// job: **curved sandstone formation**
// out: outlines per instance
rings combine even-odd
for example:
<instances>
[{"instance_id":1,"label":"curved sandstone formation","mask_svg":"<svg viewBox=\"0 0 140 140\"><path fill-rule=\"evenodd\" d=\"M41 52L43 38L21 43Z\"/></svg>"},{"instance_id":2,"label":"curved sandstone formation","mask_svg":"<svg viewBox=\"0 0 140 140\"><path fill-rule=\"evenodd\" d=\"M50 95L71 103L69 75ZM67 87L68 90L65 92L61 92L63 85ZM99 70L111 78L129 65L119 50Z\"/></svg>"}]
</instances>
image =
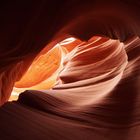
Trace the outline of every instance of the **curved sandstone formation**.
<instances>
[{"instance_id":1,"label":"curved sandstone formation","mask_svg":"<svg viewBox=\"0 0 140 140\"><path fill-rule=\"evenodd\" d=\"M54 2L42 0L41 1L15 2L2 3L2 10L0 14L4 16L1 27L0 40L1 45L0 50L0 106L0 139L5 140L15 139L54 140L93 140L139 140L140 122L139 100L140 96L140 45L140 21L138 13L140 7L140 3L137 1L130 2L126 1L117 1L113 2L109 1L85 1L75 0L52 3ZM16 97L20 93L19 98L15 101L7 101Z\"/></svg>"}]
</instances>

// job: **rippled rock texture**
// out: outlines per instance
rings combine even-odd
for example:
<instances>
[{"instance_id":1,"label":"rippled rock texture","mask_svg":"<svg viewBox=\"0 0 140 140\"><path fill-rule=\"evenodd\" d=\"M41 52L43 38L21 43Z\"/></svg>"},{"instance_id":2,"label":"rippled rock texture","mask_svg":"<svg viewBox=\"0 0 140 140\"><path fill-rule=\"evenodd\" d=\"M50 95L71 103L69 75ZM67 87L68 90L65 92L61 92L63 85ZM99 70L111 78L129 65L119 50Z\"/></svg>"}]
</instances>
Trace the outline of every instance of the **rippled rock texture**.
<instances>
[{"instance_id":1,"label":"rippled rock texture","mask_svg":"<svg viewBox=\"0 0 140 140\"><path fill-rule=\"evenodd\" d=\"M78 140L139 140L140 122L140 94L140 19L139 17L140 1L99 1L84 1L75 0L58 2L42 0L40 1L21 1L5 2L1 3L1 10L0 14L2 18L0 37L1 48L0 46L0 106L0 139L5 140L17 139L26 140ZM13 97L20 93L19 97L17 101L7 101L15 98Z\"/></svg>"}]
</instances>

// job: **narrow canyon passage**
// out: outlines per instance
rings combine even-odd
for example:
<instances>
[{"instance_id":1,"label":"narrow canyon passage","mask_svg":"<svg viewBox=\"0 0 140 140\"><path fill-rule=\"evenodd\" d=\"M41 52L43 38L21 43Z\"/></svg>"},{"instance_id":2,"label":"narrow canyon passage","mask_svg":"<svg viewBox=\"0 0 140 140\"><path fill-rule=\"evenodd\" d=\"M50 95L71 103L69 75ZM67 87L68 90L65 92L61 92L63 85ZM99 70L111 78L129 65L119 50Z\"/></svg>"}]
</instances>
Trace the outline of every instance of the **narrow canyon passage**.
<instances>
[{"instance_id":1,"label":"narrow canyon passage","mask_svg":"<svg viewBox=\"0 0 140 140\"><path fill-rule=\"evenodd\" d=\"M29 90L38 90L57 89L61 89L61 95L64 88L64 92L71 91L71 94L75 94L75 92L81 92L80 87L88 92L86 96L91 93L90 97L100 95L107 93L112 90L122 77L122 74L127 64L127 55L125 54L124 45L117 40L112 40L108 38L102 37L95 37L97 36L91 38L88 42L83 42L77 39L71 37L64 40L54 46L49 52L45 53L45 48L40 52L34 60L31 65L26 72L19 81L16 82L10 100L12 100L12 97L19 96L13 93ZM88 97L84 97L84 101ZM67 99L68 97L70 95L67 95ZM112 63L112 65L108 64ZM91 99L87 99L88 101ZM102 86L102 90L101 87L99 87Z\"/></svg>"},{"instance_id":2,"label":"narrow canyon passage","mask_svg":"<svg viewBox=\"0 0 140 140\"><path fill-rule=\"evenodd\" d=\"M127 0L119 1L104 1L100 0L96 1L65 0L61 2L45 0L35 1L29 1L28 2L22 1L18 2L3 2L1 7L0 16L2 14L0 38L0 105L0 140L64 140L139 140L140 134L140 113L139 109L140 105L140 24L139 12L140 4L138 1L128 2Z\"/></svg>"}]
</instances>

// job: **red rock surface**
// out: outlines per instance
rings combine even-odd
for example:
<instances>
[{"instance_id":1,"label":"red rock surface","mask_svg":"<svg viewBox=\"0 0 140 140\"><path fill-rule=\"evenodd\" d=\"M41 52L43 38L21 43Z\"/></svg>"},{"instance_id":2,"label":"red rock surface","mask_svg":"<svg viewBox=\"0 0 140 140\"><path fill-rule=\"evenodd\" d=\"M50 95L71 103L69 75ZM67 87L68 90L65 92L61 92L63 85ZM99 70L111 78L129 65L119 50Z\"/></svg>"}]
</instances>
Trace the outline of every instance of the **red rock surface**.
<instances>
[{"instance_id":1,"label":"red rock surface","mask_svg":"<svg viewBox=\"0 0 140 140\"><path fill-rule=\"evenodd\" d=\"M1 2L1 10L0 14L1 18L0 47L0 114L0 140L15 140L13 139L30 140L84 140L139 140L140 134L140 113L139 108L140 104L139 100L140 96L140 38L140 22L139 13L140 5L139 1L97 1L82 1L76 0L57 2L43 0L34 2L29 0L28 2L23 1ZM10 102L8 100L12 92L14 86L20 88L26 88L27 90L20 94L18 100ZM64 40L73 36L76 40L67 44ZM57 71L56 77L50 77ZM59 43L60 46L53 49ZM40 66L36 70L36 64ZM50 62L53 58L54 63ZM41 61L43 64L39 65ZM52 79L52 81L46 81Z\"/></svg>"}]
</instances>

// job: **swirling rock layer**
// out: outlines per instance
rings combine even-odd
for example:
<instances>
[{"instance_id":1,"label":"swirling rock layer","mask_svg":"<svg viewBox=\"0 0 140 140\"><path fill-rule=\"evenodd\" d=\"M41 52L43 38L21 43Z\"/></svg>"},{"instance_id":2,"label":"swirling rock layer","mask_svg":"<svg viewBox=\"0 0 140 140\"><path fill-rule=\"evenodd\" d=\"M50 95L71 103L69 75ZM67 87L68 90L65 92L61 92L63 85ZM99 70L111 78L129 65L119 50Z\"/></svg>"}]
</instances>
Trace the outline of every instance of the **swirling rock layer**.
<instances>
[{"instance_id":1,"label":"swirling rock layer","mask_svg":"<svg viewBox=\"0 0 140 140\"><path fill-rule=\"evenodd\" d=\"M68 2L64 0L62 3L58 2L54 3L50 1L43 1L33 3L28 0L28 4L25 2L2 3L3 6L0 14L4 16L1 27L0 38L1 42L0 55L0 104L2 105L0 108L0 139L4 140L19 139L25 140L27 139L42 140L46 139L51 140L57 140L61 139L68 140L121 140L139 140L140 122L140 113L139 109L140 103L140 91L139 87L140 81L140 42L139 35L140 31L139 27L140 23L138 12L139 12L140 3L137 1L130 2L126 1L118 1L114 2L108 1L88 1L84 2L80 1L72 1ZM61 70L57 79L58 81L52 89L48 90L27 90L21 93L17 101L7 102L16 81L19 81L23 75L27 70L41 50L46 45L45 52L49 51L58 43L72 35L80 41L77 44L67 47L67 53L63 62L63 69ZM23 84L38 84L34 80L30 79ZM45 62L49 60L48 58Z\"/></svg>"}]
</instances>

